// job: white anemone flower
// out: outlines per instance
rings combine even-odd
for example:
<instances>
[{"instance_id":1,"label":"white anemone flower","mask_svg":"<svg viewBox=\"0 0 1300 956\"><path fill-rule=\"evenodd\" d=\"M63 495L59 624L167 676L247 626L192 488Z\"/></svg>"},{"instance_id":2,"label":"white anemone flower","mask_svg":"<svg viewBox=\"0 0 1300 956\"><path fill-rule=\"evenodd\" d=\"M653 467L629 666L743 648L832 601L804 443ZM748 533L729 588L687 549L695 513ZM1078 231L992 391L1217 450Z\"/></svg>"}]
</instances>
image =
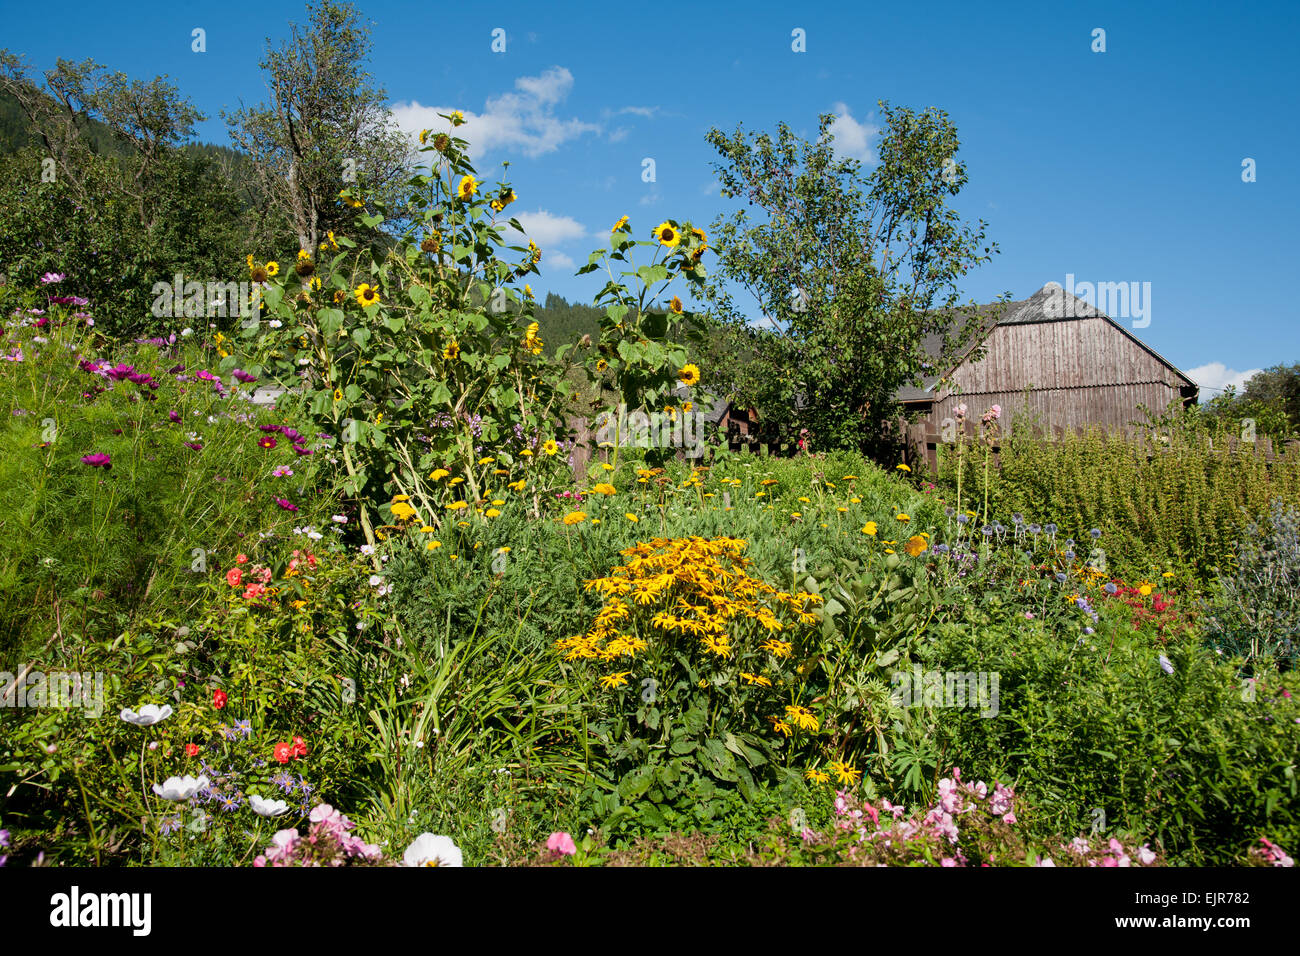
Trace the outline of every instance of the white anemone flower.
<instances>
[{"instance_id":1,"label":"white anemone flower","mask_svg":"<svg viewBox=\"0 0 1300 956\"><path fill-rule=\"evenodd\" d=\"M249 794L249 803L254 812L263 817L273 817L281 815L288 811L289 807L284 800L267 799L255 794Z\"/></svg>"},{"instance_id":2,"label":"white anemone flower","mask_svg":"<svg viewBox=\"0 0 1300 956\"><path fill-rule=\"evenodd\" d=\"M417 837L405 851L403 857L403 865L408 867L439 866L463 867L462 852L449 837L431 834L426 832Z\"/></svg>"},{"instance_id":3,"label":"white anemone flower","mask_svg":"<svg viewBox=\"0 0 1300 956\"><path fill-rule=\"evenodd\" d=\"M165 705L145 704L139 708L138 713L128 708L121 710L120 719L138 726L149 726L157 723L169 717L173 711L171 705Z\"/></svg>"},{"instance_id":4,"label":"white anemone flower","mask_svg":"<svg viewBox=\"0 0 1300 956\"><path fill-rule=\"evenodd\" d=\"M206 774L197 778L187 775L183 777L169 777L162 785L154 784L152 788L154 793L166 800L173 801L187 800L211 784Z\"/></svg>"}]
</instances>

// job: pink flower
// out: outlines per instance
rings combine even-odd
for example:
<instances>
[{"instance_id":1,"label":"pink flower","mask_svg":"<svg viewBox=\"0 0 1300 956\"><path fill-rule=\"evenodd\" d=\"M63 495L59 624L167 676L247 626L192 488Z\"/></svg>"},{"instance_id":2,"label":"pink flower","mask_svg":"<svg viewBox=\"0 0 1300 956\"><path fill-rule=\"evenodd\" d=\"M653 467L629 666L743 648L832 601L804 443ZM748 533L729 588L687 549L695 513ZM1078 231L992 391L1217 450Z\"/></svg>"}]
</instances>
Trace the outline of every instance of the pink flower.
<instances>
[{"instance_id":1,"label":"pink flower","mask_svg":"<svg viewBox=\"0 0 1300 956\"><path fill-rule=\"evenodd\" d=\"M103 453L94 453L82 457L81 462L92 467L103 467L108 470L111 470L111 455Z\"/></svg>"},{"instance_id":2,"label":"pink flower","mask_svg":"<svg viewBox=\"0 0 1300 956\"><path fill-rule=\"evenodd\" d=\"M547 843L548 850L561 855L572 855L576 853L576 846L570 834L566 832L554 832L549 837Z\"/></svg>"},{"instance_id":3,"label":"pink flower","mask_svg":"<svg viewBox=\"0 0 1300 956\"><path fill-rule=\"evenodd\" d=\"M61 282L67 277L66 274L58 273L47 273L42 276L41 280L42 284L53 284Z\"/></svg>"},{"instance_id":4,"label":"pink flower","mask_svg":"<svg viewBox=\"0 0 1300 956\"><path fill-rule=\"evenodd\" d=\"M286 499L278 498L274 500L279 507L285 510L293 512L297 512L299 508Z\"/></svg>"}]
</instances>

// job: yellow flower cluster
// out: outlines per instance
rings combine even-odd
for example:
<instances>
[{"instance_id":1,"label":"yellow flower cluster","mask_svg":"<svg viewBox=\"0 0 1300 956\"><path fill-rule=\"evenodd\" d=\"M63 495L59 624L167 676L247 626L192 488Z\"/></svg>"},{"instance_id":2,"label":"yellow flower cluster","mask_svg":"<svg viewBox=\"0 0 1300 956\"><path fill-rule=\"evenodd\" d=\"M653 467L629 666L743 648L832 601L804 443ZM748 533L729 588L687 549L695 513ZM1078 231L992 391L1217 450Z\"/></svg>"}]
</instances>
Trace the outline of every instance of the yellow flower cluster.
<instances>
[{"instance_id":1,"label":"yellow flower cluster","mask_svg":"<svg viewBox=\"0 0 1300 956\"><path fill-rule=\"evenodd\" d=\"M802 625L819 620L811 605L822 600L818 594L785 592L747 573L750 562L740 554L746 546L744 539L691 537L675 539L656 538L620 552L628 560L606 576L584 582L587 590L599 592L605 602L589 632L557 641L554 646L570 660L591 659L612 660L621 656L634 656L649 645L640 635L624 633L644 623L644 614L632 614L643 607L650 616L648 636L669 639L674 633L698 638L705 653L728 659L734 654L731 621L752 620L765 631L779 633L788 626L776 615L782 609ZM794 644L771 637L761 647L775 657L790 657ZM762 683L768 679L749 674L749 683Z\"/></svg>"}]
</instances>

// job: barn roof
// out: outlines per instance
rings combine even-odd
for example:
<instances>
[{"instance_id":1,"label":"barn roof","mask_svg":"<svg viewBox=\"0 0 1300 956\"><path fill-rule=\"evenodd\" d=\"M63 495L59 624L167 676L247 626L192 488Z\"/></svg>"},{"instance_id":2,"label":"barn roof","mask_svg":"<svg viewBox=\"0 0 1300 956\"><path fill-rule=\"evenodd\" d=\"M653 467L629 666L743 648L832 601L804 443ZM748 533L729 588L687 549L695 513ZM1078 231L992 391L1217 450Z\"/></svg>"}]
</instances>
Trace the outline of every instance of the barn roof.
<instances>
[{"instance_id":1,"label":"barn roof","mask_svg":"<svg viewBox=\"0 0 1300 956\"><path fill-rule=\"evenodd\" d=\"M946 369L935 369L934 374L924 379L920 387L906 386L896 391L895 400L901 403L932 401L936 396L936 389L943 374L951 371L958 366L987 339L994 327L1001 325L1075 321L1079 319L1099 318L1109 323L1172 371L1188 385L1195 385L1187 376L1121 325L1083 300L1067 292L1058 283L1049 283L1026 299L1015 301L1000 301L977 306L954 309L957 314L953 332L961 332L971 320L979 322L982 329L977 335L972 345ZM922 346L927 355L937 357L942 349L942 337L936 333L923 338Z\"/></svg>"}]
</instances>

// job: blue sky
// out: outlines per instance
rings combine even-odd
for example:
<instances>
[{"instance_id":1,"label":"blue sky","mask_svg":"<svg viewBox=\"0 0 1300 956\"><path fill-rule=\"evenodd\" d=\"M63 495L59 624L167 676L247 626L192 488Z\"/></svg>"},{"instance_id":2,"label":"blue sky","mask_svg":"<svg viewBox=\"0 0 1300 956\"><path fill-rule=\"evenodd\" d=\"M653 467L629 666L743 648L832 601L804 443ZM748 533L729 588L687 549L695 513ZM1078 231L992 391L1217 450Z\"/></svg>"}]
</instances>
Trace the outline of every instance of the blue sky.
<instances>
[{"instance_id":1,"label":"blue sky","mask_svg":"<svg viewBox=\"0 0 1300 956\"><path fill-rule=\"evenodd\" d=\"M493 180L506 159L519 201L513 208L546 253L537 290L587 302L596 286L571 272L626 213L639 236L669 217L705 226L732 205L718 197L704 135L710 127L772 130L783 119L798 133L813 133L820 112L835 112L838 148L869 162L877 139L878 99L913 108L941 107L957 125L970 181L956 203L964 218L985 220L1002 253L969 277L963 295L987 302L1004 292L1023 299L1049 281L1150 283L1149 324L1134 333L1209 389L1264 366L1300 361L1300 307L1291 287L1298 257L1300 69L1293 54L1300 4L1260 2L1241 9L1202 3L899 3L881 11L860 3L761 2L688 4L533 3L414 4L365 0L357 5L374 26L372 71L405 129L433 125L436 111L462 108L480 172ZM200 126L201 139L229 142L218 111L265 98L259 67L267 36L280 41L290 20L305 20L303 3L231 1L177 6L145 0L129 9L103 4L20 5L8 9L5 45L46 69L58 58L89 58L137 77L166 73L211 118ZM193 28L206 30L207 52L191 51ZM506 52L492 52L492 30L506 30ZM795 28L806 31L806 53L790 49ZM655 159L656 182L642 181L642 160ZM1256 161L1256 182L1241 181L1245 158ZM1105 29L1105 52L1093 52L1095 28Z\"/></svg>"}]
</instances>

